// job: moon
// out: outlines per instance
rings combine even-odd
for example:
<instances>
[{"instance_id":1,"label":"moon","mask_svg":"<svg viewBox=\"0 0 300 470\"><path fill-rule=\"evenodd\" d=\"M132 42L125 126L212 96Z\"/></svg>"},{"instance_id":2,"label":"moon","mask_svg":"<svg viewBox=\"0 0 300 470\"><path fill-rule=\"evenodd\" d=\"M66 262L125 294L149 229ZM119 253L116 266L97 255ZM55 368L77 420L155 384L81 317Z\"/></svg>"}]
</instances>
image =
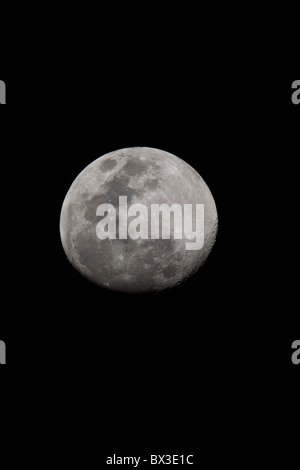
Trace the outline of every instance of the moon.
<instances>
[{"instance_id":1,"label":"moon","mask_svg":"<svg viewBox=\"0 0 300 470\"><path fill-rule=\"evenodd\" d=\"M172 154L159 149L144 147L133 147L114 151L98 158L90 164L77 176L66 195L62 207L60 219L60 234L63 247L69 261L83 276L99 286L116 291L131 293L152 293L176 286L198 270L207 258L215 242L218 223L217 210L212 194L203 179L189 164ZM96 214L98 206L102 204L112 204L116 209L116 219L118 224L119 196L127 196L127 206L138 203L144 204L151 211L151 204L188 204L204 204L204 243L200 250L186 250L186 240L184 232L182 239L176 239L173 232L169 239L140 239L118 239L99 239L95 230L100 218Z\"/></svg>"}]
</instances>

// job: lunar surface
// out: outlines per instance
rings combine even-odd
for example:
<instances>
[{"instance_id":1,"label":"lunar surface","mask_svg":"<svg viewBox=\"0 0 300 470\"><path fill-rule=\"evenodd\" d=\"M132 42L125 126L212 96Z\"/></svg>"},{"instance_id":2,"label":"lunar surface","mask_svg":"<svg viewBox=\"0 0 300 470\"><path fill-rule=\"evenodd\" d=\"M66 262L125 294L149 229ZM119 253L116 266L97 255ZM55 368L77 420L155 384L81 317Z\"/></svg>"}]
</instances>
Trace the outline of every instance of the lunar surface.
<instances>
[{"instance_id":1,"label":"lunar surface","mask_svg":"<svg viewBox=\"0 0 300 470\"><path fill-rule=\"evenodd\" d=\"M198 173L184 161L174 155L158 149L143 147L133 147L112 152L98 158L85 168L72 183L63 203L60 221L60 231L63 248L71 264L85 277L99 286L117 291L133 293L157 292L177 285L194 273L206 260L214 244L217 230L217 212L215 203L209 188ZM204 204L204 244L200 250L186 250L185 232L181 240L174 238L174 230L169 239L152 239L150 235L148 239L119 239L99 239L96 232L96 227L101 217L95 215L100 204L112 204L116 209L116 220L118 225L119 211L119 196L127 196L128 207L137 203L144 204L149 210L149 220L151 212L151 204L182 204Z\"/></svg>"}]
</instances>

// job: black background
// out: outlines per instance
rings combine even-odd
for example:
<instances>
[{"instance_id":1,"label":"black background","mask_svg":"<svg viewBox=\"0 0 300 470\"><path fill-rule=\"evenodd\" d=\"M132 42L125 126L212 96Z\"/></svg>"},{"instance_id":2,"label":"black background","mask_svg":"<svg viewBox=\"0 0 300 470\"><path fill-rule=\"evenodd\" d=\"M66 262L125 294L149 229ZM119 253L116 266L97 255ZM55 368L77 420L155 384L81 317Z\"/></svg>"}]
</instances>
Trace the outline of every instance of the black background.
<instances>
[{"instance_id":1,"label":"black background","mask_svg":"<svg viewBox=\"0 0 300 470\"><path fill-rule=\"evenodd\" d=\"M56 72L44 61L30 73L15 74L19 66L1 69L1 77L7 84L7 107L1 109L3 260L4 290L0 321L0 333L7 346L7 363L4 380L18 407L17 392L27 386L32 410L41 410L36 423L55 422L57 435L67 433L78 446L77 453L104 462L105 455L139 455L143 452L163 453L188 451L197 453L197 464L206 456L213 464L220 458L238 464L239 449L248 463L257 461L258 452L263 451L262 462L267 463L275 457L284 462L293 456L294 423L298 397L295 386L300 370L291 363L291 344L299 335L299 315L297 311L297 161L300 109L291 102L291 84L297 76L282 78L278 71L256 64L251 73L245 62L203 63L201 57L165 53L158 63L150 48L132 57L126 50L111 55L109 62L101 55L80 56L80 62L63 54L57 60ZM65 194L80 171L97 157L113 150L132 146L145 146L163 149L190 163L203 177L215 198L219 217L219 229L217 241L205 265L186 282L172 290L152 296L118 294L101 289L80 276L68 262L61 246L59 234L59 214ZM62 436L56 444L68 450L66 442ZM282 444L288 433L288 444Z\"/></svg>"}]
</instances>

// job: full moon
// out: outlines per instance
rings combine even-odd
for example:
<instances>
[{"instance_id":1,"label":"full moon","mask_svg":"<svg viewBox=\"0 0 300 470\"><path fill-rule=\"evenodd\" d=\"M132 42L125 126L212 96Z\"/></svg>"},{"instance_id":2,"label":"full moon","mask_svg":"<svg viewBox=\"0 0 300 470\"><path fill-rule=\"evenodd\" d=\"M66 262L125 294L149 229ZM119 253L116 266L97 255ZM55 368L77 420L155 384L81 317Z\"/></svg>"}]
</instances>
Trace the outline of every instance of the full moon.
<instances>
[{"instance_id":1,"label":"full moon","mask_svg":"<svg viewBox=\"0 0 300 470\"><path fill-rule=\"evenodd\" d=\"M203 179L191 166L181 159L165 151L146 147L134 147L114 151L98 158L86 167L73 182L63 202L60 219L60 232L63 248L71 264L86 278L102 287L117 291L132 293L155 293L179 284L197 271L207 258L215 241L218 222L216 206L212 194ZM190 250L186 249L187 238L184 231L181 239L174 237L174 229L168 239L139 238L113 238L100 239L97 235L96 227L101 219L97 213L98 205L109 204L116 208L116 227L119 221L119 196L126 196L128 208L134 204L142 204L147 207L150 219L152 204L184 205L189 203L193 208L198 204L204 205L204 241L201 249ZM193 226L195 226L195 212L193 212ZM133 217L128 217L128 224Z\"/></svg>"}]
</instances>

